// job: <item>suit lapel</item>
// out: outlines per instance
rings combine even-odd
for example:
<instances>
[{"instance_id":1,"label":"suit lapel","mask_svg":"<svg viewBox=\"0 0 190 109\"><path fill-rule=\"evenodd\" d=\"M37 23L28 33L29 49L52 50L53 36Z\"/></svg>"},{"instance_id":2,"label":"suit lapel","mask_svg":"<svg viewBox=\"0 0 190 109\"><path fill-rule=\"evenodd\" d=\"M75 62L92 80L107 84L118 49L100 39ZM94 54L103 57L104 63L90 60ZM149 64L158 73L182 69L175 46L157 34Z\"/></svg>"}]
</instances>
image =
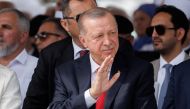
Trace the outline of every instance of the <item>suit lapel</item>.
<instances>
[{"instance_id":1,"label":"suit lapel","mask_svg":"<svg viewBox=\"0 0 190 109\"><path fill-rule=\"evenodd\" d=\"M91 85L90 86L91 82L90 83L91 79L91 67L89 57L89 55L86 55L81 58L76 60L76 66L75 64L76 70L77 73L76 74L77 81L79 88L79 93L82 93L88 89Z\"/></svg>"},{"instance_id":2,"label":"suit lapel","mask_svg":"<svg viewBox=\"0 0 190 109\"><path fill-rule=\"evenodd\" d=\"M118 59L116 63L115 61L112 66L112 68L110 74L110 78L119 70L121 74L119 78L116 82L107 93L106 97L105 108L105 109L109 109L112 108L112 105L116 96L117 95L120 88L122 84L122 82L126 76L125 76L128 69L126 69L126 64L124 67L123 61L118 61Z\"/></svg>"},{"instance_id":3,"label":"suit lapel","mask_svg":"<svg viewBox=\"0 0 190 109\"><path fill-rule=\"evenodd\" d=\"M158 73L160 66L160 59L158 59L156 60L152 62L151 62L154 68L154 81L157 81Z\"/></svg>"}]
</instances>

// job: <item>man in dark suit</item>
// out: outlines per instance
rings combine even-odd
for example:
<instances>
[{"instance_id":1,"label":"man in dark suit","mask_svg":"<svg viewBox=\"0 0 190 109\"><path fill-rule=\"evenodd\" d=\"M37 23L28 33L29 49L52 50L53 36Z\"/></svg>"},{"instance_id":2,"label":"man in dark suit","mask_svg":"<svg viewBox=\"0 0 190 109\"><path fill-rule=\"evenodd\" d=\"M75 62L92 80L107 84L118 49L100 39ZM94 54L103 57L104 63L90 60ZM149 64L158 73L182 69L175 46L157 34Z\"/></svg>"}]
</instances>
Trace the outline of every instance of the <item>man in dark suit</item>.
<instances>
[{"instance_id":1,"label":"man in dark suit","mask_svg":"<svg viewBox=\"0 0 190 109\"><path fill-rule=\"evenodd\" d=\"M51 109L95 109L95 104L100 106L101 108L110 109L156 109L156 103L154 95L154 90L153 67L150 63L140 60L134 57L127 57L117 52L119 47L118 36L118 31L116 22L114 16L108 11L104 8L94 8L83 13L80 17L78 24L80 33L79 38L83 45L89 50L89 54L86 54L85 56L74 61L69 62L56 67L55 74L55 89L53 101L49 107ZM99 105L100 101L98 100L102 100L102 105ZM104 98L104 100L101 99Z\"/></svg>"},{"instance_id":2,"label":"man in dark suit","mask_svg":"<svg viewBox=\"0 0 190 109\"><path fill-rule=\"evenodd\" d=\"M178 65L173 67L172 73L170 81L168 88L168 90L165 99L163 107L163 109L190 109L190 86L189 88L190 78L189 80L190 76L190 60L187 60Z\"/></svg>"},{"instance_id":3,"label":"man in dark suit","mask_svg":"<svg viewBox=\"0 0 190 109\"><path fill-rule=\"evenodd\" d=\"M78 30L77 23L75 19L66 19L67 18L73 16L75 16L91 8L97 7L93 0L76 0L70 1L64 0L64 4L62 5L63 9L63 12L66 18L62 20L61 19L62 24L70 34L72 36L60 41L55 43L44 49L40 54L39 60L33 76L29 86L28 89L26 97L24 102L23 109L46 109L52 100L54 89L54 74L55 66L59 66L62 63L73 60L79 57L78 50L84 48L85 47L81 46L80 41L78 41ZM125 51L124 53L128 54L128 53L132 52L132 48L130 44L124 40L120 40L120 46L119 51ZM76 46L80 46L81 47L76 47ZM78 48L80 49L75 49Z\"/></svg>"}]
</instances>

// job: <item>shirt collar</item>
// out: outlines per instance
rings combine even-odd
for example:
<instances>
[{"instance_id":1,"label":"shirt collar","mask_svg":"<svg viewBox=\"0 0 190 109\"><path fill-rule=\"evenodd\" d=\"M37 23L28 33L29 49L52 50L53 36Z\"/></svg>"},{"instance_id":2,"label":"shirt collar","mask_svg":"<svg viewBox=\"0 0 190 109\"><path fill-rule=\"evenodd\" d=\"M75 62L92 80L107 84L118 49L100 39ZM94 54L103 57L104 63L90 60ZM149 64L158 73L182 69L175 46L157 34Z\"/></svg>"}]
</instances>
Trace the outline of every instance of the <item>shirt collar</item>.
<instances>
[{"instance_id":1,"label":"shirt collar","mask_svg":"<svg viewBox=\"0 0 190 109\"><path fill-rule=\"evenodd\" d=\"M25 49L23 49L21 53L14 59L10 62L8 66L10 66L15 63L18 62L18 63L25 64L25 63L27 60L27 53Z\"/></svg>"},{"instance_id":2,"label":"shirt collar","mask_svg":"<svg viewBox=\"0 0 190 109\"><path fill-rule=\"evenodd\" d=\"M91 54L89 55L90 57L91 68L91 72L93 73L101 66L97 64L92 58Z\"/></svg>"},{"instance_id":3,"label":"shirt collar","mask_svg":"<svg viewBox=\"0 0 190 109\"><path fill-rule=\"evenodd\" d=\"M78 57L77 56L79 53L79 51L84 50L78 46L73 40L72 38L72 43L74 50L74 57Z\"/></svg>"},{"instance_id":4,"label":"shirt collar","mask_svg":"<svg viewBox=\"0 0 190 109\"><path fill-rule=\"evenodd\" d=\"M185 52L184 51L180 51L182 52L180 53L172 60L168 63L167 62L161 55L160 58L160 68L161 68L166 64L176 65L184 61L185 57Z\"/></svg>"}]
</instances>

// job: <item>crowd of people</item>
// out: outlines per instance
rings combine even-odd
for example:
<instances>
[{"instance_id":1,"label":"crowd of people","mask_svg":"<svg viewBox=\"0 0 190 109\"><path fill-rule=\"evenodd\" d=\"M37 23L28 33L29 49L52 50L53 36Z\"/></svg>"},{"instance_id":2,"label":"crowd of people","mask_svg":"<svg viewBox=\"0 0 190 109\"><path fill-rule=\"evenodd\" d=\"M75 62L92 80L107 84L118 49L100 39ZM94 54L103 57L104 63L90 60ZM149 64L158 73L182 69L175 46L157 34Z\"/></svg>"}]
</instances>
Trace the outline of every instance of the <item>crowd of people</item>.
<instances>
[{"instance_id":1,"label":"crowd of people","mask_svg":"<svg viewBox=\"0 0 190 109\"><path fill-rule=\"evenodd\" d=\"M17 9L12 2L4 1L0 2L0 109L129 109L190 109L190 99L188 83L190 77L189 72L190 58L189 54L190 50L190 21L183 10L173 5L163 4L159 6L154 4L143 4L133 12L133 21L128 17L126 12L116 7L98 7L96 0L56 0L56 7L51 9L51 14L48 10L44 15L38 15L32 18L28 14ZM137 32L137 38L134 38L132 31Z\"/></svg>"}]
</instances>

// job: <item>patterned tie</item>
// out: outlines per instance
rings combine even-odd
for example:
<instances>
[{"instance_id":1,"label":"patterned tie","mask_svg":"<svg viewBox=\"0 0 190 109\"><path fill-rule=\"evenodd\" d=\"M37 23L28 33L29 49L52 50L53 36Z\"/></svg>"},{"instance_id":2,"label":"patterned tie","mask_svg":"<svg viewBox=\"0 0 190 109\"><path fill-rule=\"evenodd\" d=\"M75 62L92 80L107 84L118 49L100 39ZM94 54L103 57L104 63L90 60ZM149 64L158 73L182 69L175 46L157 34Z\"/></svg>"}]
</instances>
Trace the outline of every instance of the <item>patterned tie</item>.
<instances>
[{"instance_id":1,"label":"patterned tie","mask_svg":"<svg viewBox=\"0 0 190 109\"><path fill-rule=\"evenodd\" d=\"M82 50L78 53L80 53L80 57L81 57L88 53L88 50Z\"/></svg>"},{"instance_id":2,"label":"patterned tie","mask_svg":"<svg viewBox=\"0 0 190 109\"><path fill-rule=\"evenodd\" d=\"M104 109L104 105L105 101L106 92L102 93L102 94L98 99L96 103L96 109Z\"/></svg>"},{"instance_id":3,"label":"patterned tie","mask_svg":"<svg viewBox=\"0 0 190 109\"><path fill-rule=\"evenodd\" d=\"M167 91L168 85L170 79L171 73L170 75L170 70L172 67L172 65L170 64L165 64L163 67L166 69L165 78L163 83L161 87L160 94L158 102L158 109L162 109L163 104L165 96Z\"/></svg>"}]
</instances>

